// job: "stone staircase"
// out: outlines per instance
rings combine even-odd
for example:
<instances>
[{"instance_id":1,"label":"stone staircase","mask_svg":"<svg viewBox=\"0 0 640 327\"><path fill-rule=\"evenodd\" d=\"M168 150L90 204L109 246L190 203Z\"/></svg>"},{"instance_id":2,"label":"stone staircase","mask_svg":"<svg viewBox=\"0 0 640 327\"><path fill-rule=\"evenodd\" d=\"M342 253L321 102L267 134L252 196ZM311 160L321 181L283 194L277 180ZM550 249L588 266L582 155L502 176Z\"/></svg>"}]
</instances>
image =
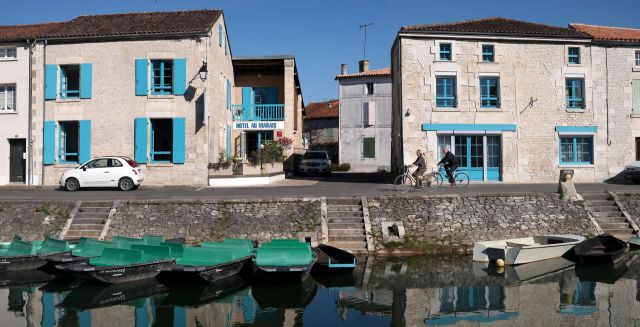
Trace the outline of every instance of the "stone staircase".
<instances>
[{"instance_id":1,"label":"stone staircase","mask_svg":"<svg viewBox=\"0 0 640 327\"><path fill-rule=\"evenodd\" d=\"M327 210L328 240L330 245L346 250L354 252L367 252L367 240L362 202L361 198L326 198Z\"/></svg>"},{"instance_id":2,"label":"stone staircase","mask_svg":"<svg viewBox=\"0 0 640 327\"><path fill-rule=\"evenodd\" d=\"M71 224L62 237L65 239L77 239L81 237L88 237L97 239L100 237L106 222L109 218L111 210L114 206L114 202L81 202L77 212L73 215Z\"/></svg>"},{"instance_id":3,"label":"stone staircase","mask_svg":"<svg viewBox=\"0 0 640 327\"><path fill-rule=\"evenodd\" d=\"M637 231L637 227L625 211L621 208L614 195L607 193L584 193L582 196L584 200L586 209L588 210L602 230L603 233L611 234L622 240L628 241L633 235Z\"/></svg>"}]
</instances>

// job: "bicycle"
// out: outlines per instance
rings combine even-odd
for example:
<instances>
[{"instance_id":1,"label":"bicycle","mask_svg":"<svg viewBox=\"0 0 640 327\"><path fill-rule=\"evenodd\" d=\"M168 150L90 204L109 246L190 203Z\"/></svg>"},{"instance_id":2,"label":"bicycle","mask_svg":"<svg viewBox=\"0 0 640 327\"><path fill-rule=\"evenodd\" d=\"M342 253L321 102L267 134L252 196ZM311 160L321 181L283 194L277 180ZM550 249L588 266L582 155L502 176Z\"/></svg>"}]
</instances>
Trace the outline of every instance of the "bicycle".
<instances>
[{"instance_id":1,"label":"bicycle","mask_svg":"<svg viewBox=\"0 0 640 327\"><path fill-rule=\"evenodd\" d=\"M453 186L461 188L465 188L469 185L470 181L470 178L468 174L464 172L458 171L456 170L454 174L454 181ZM439 171L436 173L439 175L439 179L440 187L444 180L448 180L448 175L447 177L446 172L442 166L440 166Z\"/></svg>"},{"instance_id":2,"label":"bicycle","mask_svg":"<svg viewBox=\"0 0 640 327\"><path fill-rule=\"evenodd\" d=\"M425 174L420 178L420 184L416 179L410 172L410 167L405 165L405 169L404 173L396 177L394 181L394 188L396 191L405 193L412 189L425 189L428 187L435 189L442 184L442 178L438 172L433 172Z\"/></svg>"}]
</instances>

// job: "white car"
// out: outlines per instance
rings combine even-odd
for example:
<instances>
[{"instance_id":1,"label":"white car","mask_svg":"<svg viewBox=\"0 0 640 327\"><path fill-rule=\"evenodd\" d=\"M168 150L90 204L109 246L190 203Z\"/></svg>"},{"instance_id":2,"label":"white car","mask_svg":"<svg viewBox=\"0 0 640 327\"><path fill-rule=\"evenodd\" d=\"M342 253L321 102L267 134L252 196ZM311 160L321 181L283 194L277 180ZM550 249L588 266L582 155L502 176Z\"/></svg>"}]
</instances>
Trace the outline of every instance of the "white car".
<instances>
[{"instance_id":1,"label":"white car","mask_svg":"<svg viewBox=\"0 0 640 327\"><path fill-rule=\"evenodd\" d=\"M331 161L326 151L307 151L304 155L302 160L299 165L299 171L301 174L316 173L322 174L331 175Z\"/></svg>"},{"instance_id":2,"label":"white car","mask_svg":"<svg viewBox=\"0 0 640 327\"><path fill-rule=\"evenodd\" d=\"M635 161L626 166L625 165L625 170L623 172L625 178L632 181L636 183L640 182L640 161Z\"/></svg>"},{"instance_id":3,"label":"white car","mask_svg":"<svg viewBox=\"0 0 640 327\"><path fill-rule=\"evenodd\" d=\"M95 158L85 163L77 168L65 171L60 178L59 185L68 191L76 191L81 188L94 187L117 187L123 191L128 191L137 188L144 180L144 176L137 162L127 157L117 157L103 157Z\"/></svg>"}]
</instances>

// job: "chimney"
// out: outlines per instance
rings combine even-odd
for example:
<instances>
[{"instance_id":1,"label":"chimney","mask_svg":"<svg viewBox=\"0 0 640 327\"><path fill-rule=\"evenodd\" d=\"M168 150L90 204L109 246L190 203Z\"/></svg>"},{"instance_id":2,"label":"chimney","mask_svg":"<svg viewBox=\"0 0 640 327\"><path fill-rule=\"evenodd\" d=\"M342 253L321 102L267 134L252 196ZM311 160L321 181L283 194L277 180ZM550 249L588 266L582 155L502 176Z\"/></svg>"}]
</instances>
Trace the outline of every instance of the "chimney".
<instances>
[{"instance_id":1,"label":"chimney","mask_svg":"<svg viewBox=\"0 0 640 327\"><path fill-rule=\"evenodd\" d=\"M359 71L360 73L367 72L369 69L369 61L367 60L363 60L359 61Z\"/></svg>"},{"instance_id":2,"label":"chimney","mask_svg":"<svg viewBox=\"0 0 640 327\"><path fill-rule=\"evenodd\" d=\"M346 75L347 73L347 64L341 64L341 75Z\"/></svg>"}]
</instances>

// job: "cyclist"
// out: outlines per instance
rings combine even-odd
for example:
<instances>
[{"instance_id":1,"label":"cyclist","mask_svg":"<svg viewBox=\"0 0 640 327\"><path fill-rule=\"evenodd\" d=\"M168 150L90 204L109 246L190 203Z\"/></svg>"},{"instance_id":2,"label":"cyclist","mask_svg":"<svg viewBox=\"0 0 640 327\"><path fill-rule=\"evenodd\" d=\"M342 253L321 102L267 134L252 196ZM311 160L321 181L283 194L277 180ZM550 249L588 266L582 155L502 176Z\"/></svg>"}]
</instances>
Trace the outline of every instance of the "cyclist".
<instances>
[{"instance_id":1,"label":"cyclist","mask_svg":"<svg viewBox=\"0 0 640 327\"><path fill-rule=\"evenodd\" d=\"M458 160L454 154L450 152L448 146L442 147L442 152L444 156L440 162L438 162L438 165L442 165L445 169L450 185L455 185L454 173L459 167Z\"/></svg>"},{"instance_id":2,"label":"cyclist","mask_svg":"<svg viewBox=\"0 0 640 327\"><path fill-rule=\"evenodd\" d=\"M421 179L424 174L426 171L426 164L423 153L419 148L416 152L417 157L415 161L410 165L408 166L409 168L413 167L417 167L417 169L412 174L415 179L417 184L416 186L420 186L421 184Z\"/></svg>"}]
</instances>

